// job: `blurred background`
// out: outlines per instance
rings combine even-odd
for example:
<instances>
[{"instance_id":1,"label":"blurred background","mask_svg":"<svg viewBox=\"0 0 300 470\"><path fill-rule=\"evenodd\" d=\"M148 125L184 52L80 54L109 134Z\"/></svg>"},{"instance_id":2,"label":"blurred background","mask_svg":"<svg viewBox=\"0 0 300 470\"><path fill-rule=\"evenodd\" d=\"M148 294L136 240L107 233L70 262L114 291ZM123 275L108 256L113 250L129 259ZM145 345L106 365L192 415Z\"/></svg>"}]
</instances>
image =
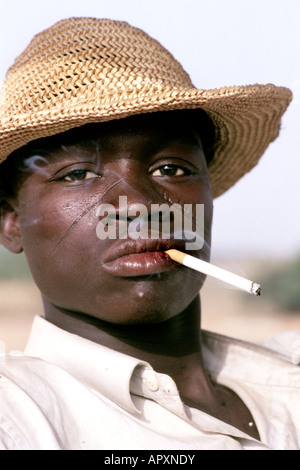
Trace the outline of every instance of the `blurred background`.
<instances>
[{"instance_id":1,"label":"blurred background","mask_svg":"<svg viewBox=\"0 0 300 470\"><path fill-rule=\"evenodd\" d=\"M240 292L213 279L208 279L202 293L203 316L202 321L204 328L252 341L258 342L283 331L300 328L300 123L300 0L205 0L150 0L111 0L107 2L100 0L53 0L49 3L39 0L10 0L1 8L0 27L0 84L4 80L6 71L30 41L32 36L61 19L73 16L91 16L124 20L144 30L168 48L189 73L195 86L206 89L226 86L269 82L290 88L294 94L294 99L283 119L280 136L268 149L256 168L224 195L216 199L213 229L212 262L262 284L263 296L256 297ZM12 255L0 246L0 340L4 341L7 350L24 348L34 315L42 314L42 305L39 293L32 280L23 255Z\"/></svg>"}]
</instances>

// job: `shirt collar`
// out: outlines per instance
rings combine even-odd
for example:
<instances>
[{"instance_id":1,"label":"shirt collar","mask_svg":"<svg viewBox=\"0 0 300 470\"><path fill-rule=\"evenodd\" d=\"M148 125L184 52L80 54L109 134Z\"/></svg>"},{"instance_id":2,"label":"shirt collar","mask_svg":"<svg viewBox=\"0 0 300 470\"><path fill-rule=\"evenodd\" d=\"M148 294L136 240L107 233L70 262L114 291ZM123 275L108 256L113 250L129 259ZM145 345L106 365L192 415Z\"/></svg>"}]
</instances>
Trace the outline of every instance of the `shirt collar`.
<instances>
[{"instance_id":1,"label":"shirt collar","mask_svg":"<svg viewBox=\"0 0 300 470\"><path fill-rule=\"evenodd\" d=\"M155 380L155 374L151 366L147 363L140 360L115 351L74 334L64 331L41 317L35 317L32 328L30 337L25 350L26 355L37 357L46 361L60 366L87 386L102 394L127 410L134 413L141 413L134 405L130 392L131 379L138 373L143 374L146 370L149 381L149 374L153 376L153 380Z\"/></svg>"},{"instance_id":2,"label":"shirt collar","mask_svg":"<svg viewBox=\"0 0 300 470\"><path fill-rule=\"evenodd\" d=\"M174 412L182 417L186 416L176 385L170 377L156 373L148 363L116 351L65 331L50 323L41 317L35 317L30 337L25 351L26 355L38 357L63 368L78 380L132 413L141 413L135 405L134 395L140 395L154 400L164 405L164 385L167 379L171 380L166 388L173 396ZM264 347L238 340L214 333L202 331L204 361L208 370L218 382L233 389L247 401L248 396L241 386L244 382L250 384L254 382L262 386L271 388L280 385L286 387L299 387L299 369L283 355Z\"/></svg>"}]
</instances>

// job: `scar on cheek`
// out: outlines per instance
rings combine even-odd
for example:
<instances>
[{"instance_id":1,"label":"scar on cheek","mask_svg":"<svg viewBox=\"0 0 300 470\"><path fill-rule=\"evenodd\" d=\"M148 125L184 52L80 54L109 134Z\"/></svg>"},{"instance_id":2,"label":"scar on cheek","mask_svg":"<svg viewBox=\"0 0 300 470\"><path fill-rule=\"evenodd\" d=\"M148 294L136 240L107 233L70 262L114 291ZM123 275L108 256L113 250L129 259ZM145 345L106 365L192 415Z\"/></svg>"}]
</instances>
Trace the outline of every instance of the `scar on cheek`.
<instances>
[{"instance_id":1,"label":"scar on cheek","mask_svg":"<svg viewBox=\"0 0 300 470\"><path fill-rule=\"evenodd\" d=\"M172 205L175 204L175 201L171 199L171 198L168 192L164 191L162 194L163 197L165 201ZM176 202L178 204L183 206L182 201L181 201L177 199Z\"/></svg>"},{"instance_id":2,"label":"scar on cheek","mask_svg":"<svg viewBox=\"0 0 300 470\"><path fill-rule=\"evenodd\" d=\"M85 216L90 213L91 210L98 206L104 196L116 186L121 183L122 179L118 180L112 184L110 186L106 191L101 194L96 196L96 200L89 204L87 208L75 219L66 231L65 234L59 241L54 248L52 252L53 255L57 250L58 250L61 245L68 237Z\"/></svg>"}]
</instances>

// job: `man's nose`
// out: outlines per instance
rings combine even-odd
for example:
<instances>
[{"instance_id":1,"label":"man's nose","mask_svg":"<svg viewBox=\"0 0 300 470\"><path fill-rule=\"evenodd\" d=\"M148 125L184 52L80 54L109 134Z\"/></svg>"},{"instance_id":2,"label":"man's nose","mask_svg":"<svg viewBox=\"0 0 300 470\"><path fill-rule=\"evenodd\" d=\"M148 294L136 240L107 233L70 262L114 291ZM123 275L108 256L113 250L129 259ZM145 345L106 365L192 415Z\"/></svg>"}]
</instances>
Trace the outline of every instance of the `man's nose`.
<instances>
[{"instance_id":1,"label":"man's nose","mask_svg":"<svg viewBox=\"0 0 300 470\"><path fill-rule=\"evenodd\" d=\"M139 205L145 205L150 211L151 204L165 202L164 199L163 194L155 184L151 180L151 178L145 170L144 166L138 163L124 165L119 168L113 170L111 174L113 182L109 191L106 191L105 202L113 205L118 208L120 196L121 197L127 200L127 206L133 214L137 210Z\"/></svg>"}]
</instances>

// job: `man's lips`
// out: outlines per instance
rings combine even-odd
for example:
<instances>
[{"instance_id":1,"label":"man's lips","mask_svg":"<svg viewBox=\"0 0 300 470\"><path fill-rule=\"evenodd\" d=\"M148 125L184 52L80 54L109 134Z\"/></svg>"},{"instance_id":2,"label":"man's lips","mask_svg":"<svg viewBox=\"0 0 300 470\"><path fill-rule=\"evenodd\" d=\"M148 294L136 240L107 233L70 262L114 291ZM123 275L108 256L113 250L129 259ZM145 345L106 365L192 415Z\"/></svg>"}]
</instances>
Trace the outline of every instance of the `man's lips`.
<instances>
[{"instance_id":1,"label":"man's lips","mask_svg":"<svg viewBox=\"0 0 300 470\"><path fill-rule=\"evenodd\" d=\"M168 249L175 248L183 250L180 244L170 241L149 241L138 240L136 241L129 241L125 243L117 244L113 245L111 249L107 252L103 266L106 271L115 276L124 277L134 277L151 275L168 271L173 268L174 268L175 264L165 252Z\"/></svg>"},{"instance_id":2,"label":"man's lips","mask_svg":"<svg viewBox=\"0 0 300 470\"><path fill-rule=\"evenodd\" d=\"M123 277L137 277L151 275L168 271L175 264L168 255L162 252L145 252L143 253L132 254L121 257L104 265L104 269L113 275Z\"/></svg>"}]
</instances>

